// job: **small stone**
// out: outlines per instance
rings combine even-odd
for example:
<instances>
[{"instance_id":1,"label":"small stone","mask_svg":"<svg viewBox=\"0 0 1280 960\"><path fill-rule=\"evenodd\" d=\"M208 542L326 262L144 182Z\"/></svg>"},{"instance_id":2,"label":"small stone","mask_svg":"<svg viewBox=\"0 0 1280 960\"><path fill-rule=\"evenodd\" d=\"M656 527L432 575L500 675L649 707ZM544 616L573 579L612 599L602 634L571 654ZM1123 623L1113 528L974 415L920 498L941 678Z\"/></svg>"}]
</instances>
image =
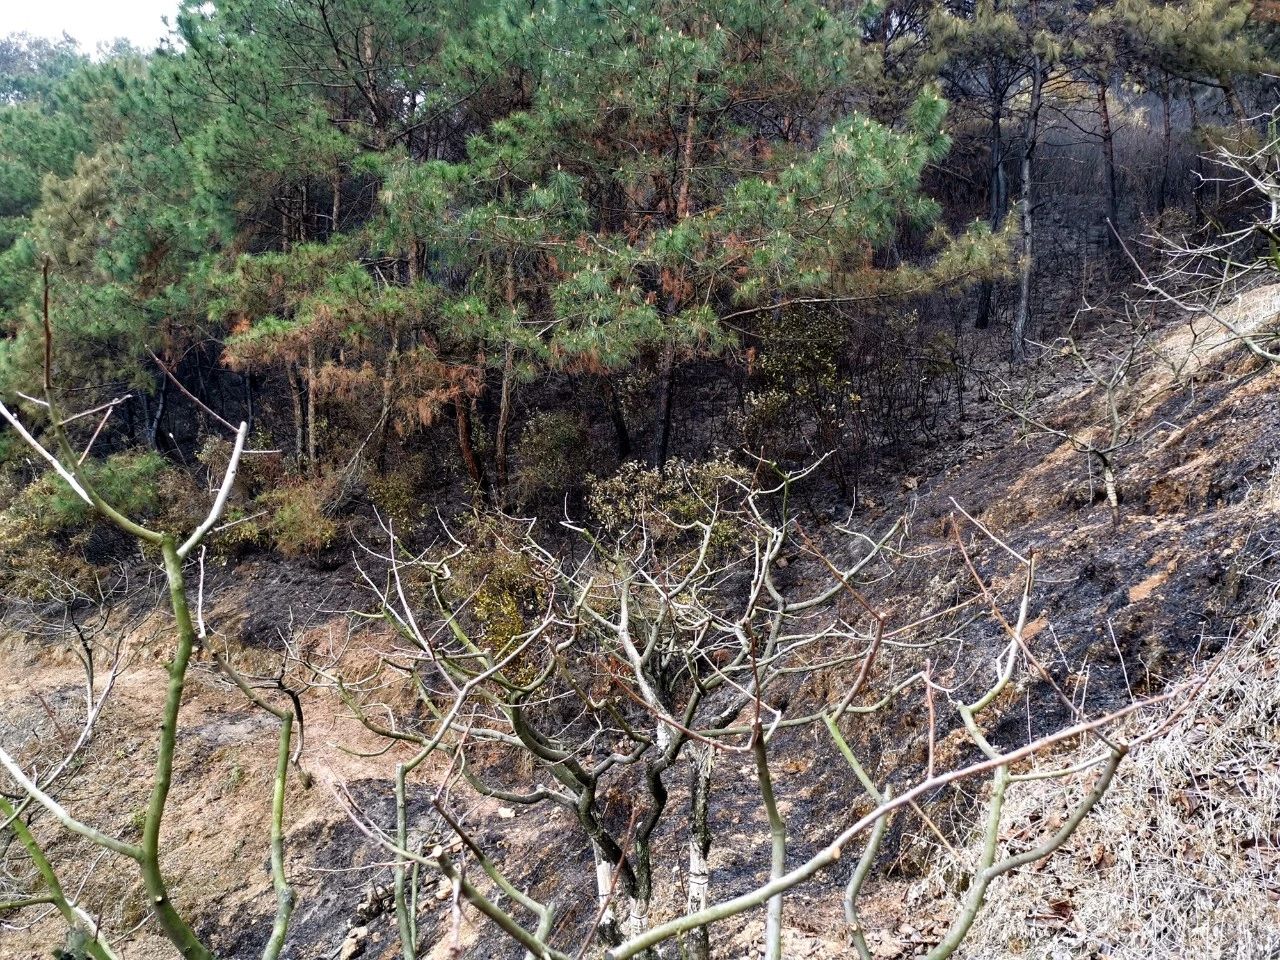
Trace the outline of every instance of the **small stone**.
<instances>
[{"instance_id":1,"label":"small stone","mask_svg":"<svg viewBox=\"0 0 1280 960\"><path fill-rule=\"evenodd\" d=\"M363 952L369 929L363 925L352 929L340 948L339 960L350 960Z\"/></svg>"},{"instance_id":2,"label":"small stone","mask_svg":"<svg viewBox=\"0 0 1280 960\"><path fill-rule=\"evenodd\" d=\"M499 807L497 811L497 815L499 819L513 819L516 815L513 809L506 807Z\"/></svg>"}]
</instances>

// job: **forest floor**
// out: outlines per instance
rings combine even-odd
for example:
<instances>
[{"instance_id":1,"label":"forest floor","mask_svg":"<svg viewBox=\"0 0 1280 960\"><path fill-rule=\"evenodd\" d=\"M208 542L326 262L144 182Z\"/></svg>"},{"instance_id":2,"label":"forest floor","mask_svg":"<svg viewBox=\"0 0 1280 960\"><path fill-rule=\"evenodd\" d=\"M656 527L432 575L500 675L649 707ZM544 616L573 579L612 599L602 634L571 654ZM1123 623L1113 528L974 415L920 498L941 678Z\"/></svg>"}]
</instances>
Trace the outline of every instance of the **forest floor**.
<instances>
[{"instance_id":1,"label":"forest floor","mask_svg":"<svg viewBox=\"0 0 1280 960\"><path fill-rule=\"evenodd\" d=\"M874 537L903 512L910 517L912 552L866 594L881 609L907 621L939 596L956 595L969 575L952 546L961 510L993 534L966 540L978 573L1000 597L1017 596L1022 570L1005 549L1039 558L1029 633L1060 676L1073 678L1089 711L1111 710L1216 663L1215 674L1187 715L1127 764L1131 774L1051 866L1011 876L960 955L975 957L1273 956L1259 931L1280 929L1280 776L1274 603L1269 599L1280 535L1280 375L1203 320L1162 330L1124 406L1131 441L1115 455L1121 504L1115 523L1095 470L1076 442L1035 430L993 400L971 403L957 441L871 493L851 521ZM195 665L184 704L173 795L162 844L174 895L221 957L256 957L270 928L274 904L265 851L276 746L273 724L203 660ZM396 956L395 918L386 911L387 856L345 813L352 802L374 823L391 823L390 755L330 696L305 697L307 789L295 777L288 790L287 865L300 897L285 956L305 960ZM242 671L271 673L282 635L357 672L392 641L375 630L352 636L345 611L368 605L355 573L255 558L209 571L207 616L211 630L227 637ZM95 741L63 794L69 810L107 832L136 840L154 756L153 718L162 697L167 618L143 606L128 627L129 660L99 721ZM972 858L966 787L927 808L950 836L950 851L917 821L900 819L861 912L875 957L921 956L943 933L957 902L952 858ZM0 739L27 764L50 762L69 747L83 711L83 673L66 639L38 626L30 610L8 610L0 624ZM595 906L585 848L562 815L515 814L478 797L467 815L481 839L525 854L523 884L569 904L564 924L587 924ZM69 891L118 936L129 960L169 957L135 873L43 824L40 831ZM852 815L831 747L796 734L779 751L779 799L793 817L792 855L799 860L827 841ZM713 900L756 884L770 843L757 796L724 790L714 796ZM1022 412L1049 430L1095 439L1108 429L1091 380L1050 356L1021 375ZM835 958L853 955L837 895L841 877L827 877L787 898L785 957ZM452 957L454 929L464 957L518 957L522 953L466 911L453 929L447 890L430 888L426 919L438 933L426 957ZM46 957L64 938L60 920L29 910L0 926L0 958ZM1031 690L991 732L1008 742L1062 724L1065 708ZM678 870L684 842L672 829L660 837L655 918L684 902ZM923 743L880 732L860 743L883 778L918 764ZM720 958L755 958L764 920L750 915L715 929ZM1241 326L1269 324L1280 311L1280 288L1266 288L1236 307ZM1034 811L1066 799L1030 787L1015 805L1017 830L1035 830ZM1095 364L1107 364L1112 346L1100 340L1082 347ZM801 583L815 563L798 556L792 574ZM822 697L821 690L797 690L792 708ZM411 815L426 820L427 794L411 801ZM840 554L834 527L814 532Z\"/></svg>"}]
</instances>

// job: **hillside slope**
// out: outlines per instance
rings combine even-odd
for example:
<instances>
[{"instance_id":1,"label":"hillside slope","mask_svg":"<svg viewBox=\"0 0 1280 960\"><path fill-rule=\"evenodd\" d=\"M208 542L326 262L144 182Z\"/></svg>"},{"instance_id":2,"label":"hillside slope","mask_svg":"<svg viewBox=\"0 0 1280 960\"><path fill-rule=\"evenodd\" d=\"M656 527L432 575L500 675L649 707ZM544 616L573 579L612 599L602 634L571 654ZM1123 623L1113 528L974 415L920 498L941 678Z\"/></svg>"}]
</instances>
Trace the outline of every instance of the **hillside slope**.
<instances>
[{"instance_id":1,"label":"hillside slope","mask_svg":"<svg viewBox=\"0 0 1280 960\"><path fill-rule=\"evenodd\" d=\"M1117 523L1079 441L1107 428L1096 388L1050 357L1018 387L1030 400L1019 417L992 400L971 405L961 444L933 455L944 463L875 493L849 523L874 534L905 511L913 534L890 575L865 586L874 605L903 622L972 586L956 544L964 542L978 574L1002 604L1017 597L1023 573L1008 551L1038 557L1029 637L1066 692L1088 712L1110 710L1220 661L1213 679L1180 723L1128 763L1129 777L1053 867L1012 879L964 949L971 956L1167 956L1225 948L1239 931L1201 929L1195 919L1223 911L1254 929L1276 924L1277 763L1275 699L1271 589L1280 524L1280 374L1201 321L1198 328L1174 327L1153 338L1123 400L1133 440L1114 456L1121 511ZM200 920L200 931L227 958L257 956L270 928L274 904L265 856L275 744L270 721L204 662L189 683L166 843L175 899ZM387 780L396 761L326 693L306 696L306 764L316 783L289 787L288 865L300 897L286 957L395 956L395 921L385 910L386 857L342 812L349 795L378 823L392 815ZM242 671L271 674L282 635L358 670L394 642L376 630L353 637L345 610L362 607L363 589L350 565L329 572L259 558L209 572L209 627L228 636ZM117 681L86 759L64 793L69 810L107 832L136 836L149 783L154 731L144 724L163 695L166 617L143 606L128 627L129 664ZM56 612L15 606L5 610L0 648L0 740L29 765L52 762L75 739L84 677L65 637L39 625ZM911 956L936 940L954 897L947 858L966 855L967 786L927 806L956 849L949 852L922 824L902 818L880 864L864 917L877 958ZM41 822L39 832L78 898L116 932L127 957L148 960L173 954L149 920L145 895L133 875ZM554 818L499 816L497 803L476 799L473 821L485 836L528 852L528 883L595 905L576 868L588 854ZM811 783L779 773L780 791L804 825L797 856L849 817L831 747L797 736L785 742L789 769L815 772ZM768 836L758 804L725 790L712 805L732 842L718 841L712 865L719 891L750 882L767 858ZM789 898L787 956L850 956L837 898ZM1066 707L1033 685L1014 698L991 736L1008 741L1062 724ZM40 957L63 942L61 920L27 911L0 928L0 958ZM1158 898L1167 916L1200 850L1211 846L1213 859L1183 928L1154 929L1144 916ZM889 779L921 762L919 739L897 741L887 727L866 741L876 771ZM458 931L464 957L519 956L520 951L467 913ZM1256 291L1236 308L1242 325L1271 323L1278 311L1280 287ZM427 914L440 922L433 957L451 956L449 904L442 892ZM726 940L741 957L759 934L763 921L750 915ZM670 908L680 895L664 870L654 913ZM851 548L834 525L814 532L836 555ZM799 689L790 700L795 712L818 701L820 691ZM1030 794L1018 814L1026 820L1053 798ZM798 555L791 572L800 582L819 565ZM1110 347L1102 339L1084 346L1099 364ZM674 860L682 840L671 835L662 857ZM425 817L426 793L410 802Z\"/></svg>"}]
</instances>

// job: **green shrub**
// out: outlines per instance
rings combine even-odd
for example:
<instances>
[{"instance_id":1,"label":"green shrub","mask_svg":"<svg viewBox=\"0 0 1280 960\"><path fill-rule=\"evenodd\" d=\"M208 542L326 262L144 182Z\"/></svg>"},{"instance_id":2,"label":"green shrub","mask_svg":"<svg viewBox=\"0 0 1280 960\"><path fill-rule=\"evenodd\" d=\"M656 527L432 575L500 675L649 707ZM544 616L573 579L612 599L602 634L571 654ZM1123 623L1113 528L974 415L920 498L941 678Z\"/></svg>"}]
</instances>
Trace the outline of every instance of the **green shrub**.
<instances>
[{"instance_id":1,"label":"green shrub","mask_svg":"<svg viewBox=\"0 0 1280 960\"><path fill-rule=\"evenodd\" d=\"M635 462L624 464L612 477L589 480L587 501L591 513L606 534L619 539L635 537L642 527L656 547L665 549L686 547L696 543L702 533L688 527L697 522L714 522L713 549L726 550L736 542L739 525L736 512L741 507L745 486L751 479L749 472L725 456L708 461L690 462L677 459L668 461L664 472Z\"/></svg>"},{"instance_id":2,"label":"green shrub","mask_svg":"<svg viewBox=\"0 0 1280 960\"><path fill-rule=\"evenodd\" d=\"M158 481L169 466L162 456L152 451L117 453L102 461L85 463L83 472L102 498L128 517L144 523L155 518L161 511ZM24 489L21 499L42 530L49 535L69 532L83 527L90 518L96 516L94 509L82 499L63 481L52 474L46 474Z\"/></svg>"},{"instance_id":3,"label":"green shrub","mask_svg":"<svg viewBox=\"0 0 1280 960\"><path fill-rule=\"evenodd\" d=\"M265 546L270 541L269 523L266 510L254 501L244 505L232 503L227 506L219 532L209 540L211 548L216 554L225 557L235 557Z\"/></svg>"},{"instance_id":4,"label":"green shrub","mask_svg":"<svg viewBox=\"0 0 1280 960\"><path fill-rule=\"evenodd\" d=\"M93 583L94 567L84 555L95 534L111 526L52 472L45 474L21 488L15 478L0 480L0 501L10 505L0 513L0 568L8 589L24 593L39 593L57 579L79 584ZM101 496L131 519L165 530L187 529L198 520L199 508L204 502L192 478L153 451L126 451L97 462L85 463L84 472Z\"/></svg>"},{"instance_id":5,"label":"green shrub","mask_svg":"<svg viewBox=\"0 0 1280 960\"><path fill-rule=\"evenodd\" d=\"M516 500L528 507L548 498L558 500L565 495L580 492L591 463L591 452L587 429L581 417L575 412L540 412L532 416L524 428L516 452L516 467L512 478Z\"/></svg>"},{"instance_id":6,"label":"green shrub","mask_svg":"<svg viewBox=\"0 0 1280 960\"><path fill-rule=\"evenodd\" d=\"M386 471L370 469L365 481L368 498L383 519L390 522L398 535L407 534L420 519L422 500L417 491L416 477L406 464Z\"/></svg>"},{"instance_id":7,"label":"green shrub","mask_svg":"<svg viewBox=\"0 0 1280 960\"><path fill-rule=\"evenodd\" d=\"M547 588L527 554L518 549L524 536L523 526L501 515L478 514L470 518L458 537L470 547L450 565L451 578L444 586L447 599L459 608L465 604L463 619L472 641L497 658L504 656L515 639L526 630L546 604ZM535 669L532 661L514 663L508 673L519 681L527 678L526 672Z\"/></svg>"},{"instance_id":8,"label":"green shrub","mask_svg":"<svg viewBox=\"0 0 1280 960\"><path fill-rule=\"evenodd\" d=\"M263 494L257 501L258 507L267 511L266 526L273 545L283 556L292 557L314 555L331 546L339 533L339 524L329 516L336 498L337 486L334 476L326 476L313 480L296 480Z\"/></svg>"},{"instance_id":9,"label":"green shrub","mask_svg":"<svg viewBox=\"0 0 1280 960\"><path fill-rule=\"evenodd\" d=\"M242 457L237 470L236 486L248 496L253 496L276 487L287 479L283 455L277 453L267 454L255 454ZM195 457L208 471L211 477L220 479L224 475L233 447L232 440L216 435L208 435ZM245 443L248 449L265 450L271 447L272 439L259 430Z\"/></svg>"}]
</instances>

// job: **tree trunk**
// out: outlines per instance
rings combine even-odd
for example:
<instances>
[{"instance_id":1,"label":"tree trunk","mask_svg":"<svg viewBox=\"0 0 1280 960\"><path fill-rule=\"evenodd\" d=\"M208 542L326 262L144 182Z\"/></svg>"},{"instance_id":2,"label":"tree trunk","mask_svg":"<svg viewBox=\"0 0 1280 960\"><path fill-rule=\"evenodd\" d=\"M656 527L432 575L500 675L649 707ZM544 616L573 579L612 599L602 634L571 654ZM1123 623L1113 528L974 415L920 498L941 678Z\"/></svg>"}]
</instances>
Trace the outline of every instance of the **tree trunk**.
<instances>
[{"instance_id":1,"label":"tree trunk","mask_svg":"<svg viewBox=\"0 0 1280 960\"><path fill-rule=\"evenodd\" d=\"M1106 80L1101 78L1096 85L1096 95L1101 125L1101 132L1107 195L1107 215L1111 225L1104 233L1104 244L1108 247L1113 246L1115 237L1113 230L1119 230L1119 199L1117 189L1117 184L1114 136L1109 107L1108 90Z\"/></svg>"},{"instance_id":2,"label":"tree trunk","mask_svg":"<svg viewBox=\"0 0 1280 960\"><path fill-rule=\"evenodd\" d=\"M1166 77L1161 86L1163 158L1161 177L1157 194L1157 213L1162 215L1166 208L1170 171L1172 139L1171 96L1168 79Z\"/></svg>"},{"instance_id":3,"label":"tree trunk","mask_svg":"<svg viewBox=\"0 0 1280 960\"><path fill-rule=\"evenodd\" d=\"M1034 267L1033 224L1033 164L1038 134L1038 117L1042 102L1044 71L1038 54L1034 58L1031 98L1024 127L1024 148L1021 165L1021 182L1022 194L1019 205L1022 248L1019 299L1012 332L1012 356L1015 361L1025 360L1027 335L1030 324L1030 302L1031 284Z\"/></svg>"},{"instance_id":4,"label":"tree trunk","mask_svg":"<svg viewBox=\"0 0 1280 960\"><path fill-rule=\"evenodd\" d=\"M307 350L307 378L306 389L307 411L307 450L308 472L314 477L318 469L317 449L316 396L316 351L314 341L308 343Z\"/></svg>"},{"instance_id":5,"label":"tree trunk","mask_svg":"<svg viewBox=\"0 0 1280 960\"><path fill-rule=\"evenodd\" d=\"M785 874L786 860L786 829L775 798L761 724L757 720L752 735L755 760L761 795L770 828L771 846L770 881L777 880ZM781 940L782 930L783 895L780 891L766 902L765 945L764 960L782 960Z\"/></svg>"},{"instance_id":6,"label":"tree trunk","mask_svg":"<svg viewBox=\"0 0 1280 960\"><path fill-rule=\"evenodd\" d=\"M625 934L628 941L644 934L649 929L649 912L650 904L648 898L632 898L630 910L625 929Z\"/></svg>"},{"instance_id":7,"label":"tree trunk","mask_svg":"<svg viewBox=\"0 0 1280 960\"><path fill-rule=\"evenodd\" d=\"M668 455L673 411L672 402L675 384L675 369L676 347L673 339L669 339L663 348L658 374L658 392L656 400L657 426L655 433L652 461L655 467L663 472Z\"/></svg>"},{"instance_id":8,"label":"tree trunk","mask_svg":"<svg viewBox=\"0 0 1280 960\"><path fill-rule=\"evenodd\" d=\"M514 346L509 337L504 349L503 366L497 424L495 432L495 470L499 497L505 500L508 483L508 453L512 400L514 388ZM513 254L508 252L505 268L505 297L508 309L515 323L516 298L514 260Z\"/></svg>"},{"instance_id":9,"label":"tree trunk","mask_svg":"<svg viewBox=\"0 0 1280 960\"><path fill-rule=\"evenodd\" d=\"M1204 224L1206 219L1203 204L1203 190L1205 179L1202 153L1198 149L1195 153L1193 186L1192 191L1197 226ZM1191 116L1191 130L1193 139L1200 126L1194 87L1188 86L1188 99Z\"/></svg>"},{"instance_id":10,"label":"tree trunk","mask_svg":"<svg viewBox=\"0 0 1280 960\"><path fill-rule=\"evenodd\" d=\"M512 410L512 395L514 391L514 346L509 342L505 347L497 424L495 432L495 470L498 488L504 499L509 480L509 433Z\"/></svg>"},{"instance_id":11,"label":"tree trunk","mask_svg":"<svg viewBox=\"0 0 1280 960\"><path fill-rule=\"evenodd\" d=\"M990 118L989 141L989 206L988 221L993 232L998 231L1003 223L1007 205L1007 184L1004 168L1004 149L1002 135L1002 117L1003 95L993 92ZM986 329L990 326L995 281L984 279L979 286L975 325L976 329Z\"/></svg>"},{"instance_id":12,"label":"tree trunk","mask_svg":"<svg viewBox=\"0 0 1280 960\"><path fill-rule=\"evenodd\" d=\"M253 434L255 415L255 409L253 375L252 370L247 368L244 374L244 386L246 410L246 415L245 420L248 426L248 433Z\"/></svg>"},{"instance_id":13,"label":"tree trunk","mask_svg":"<svg viewBox=\"0 0 1280 960\"><path fill-rule=\"evenodd\" d=\"M632 444L623 409L616 392L609 378L606 376L601 378L602 390L615 433L618 459L620 463L628 460L632 453Z\"/></svg>"},{"instance_id":14,"label":"tree trunk","mask_svg":"<svg viewBox=\"0 0 1280 960\"><path fill-rule=\"evenodd\" d=\"M158 450L158 435L161 421L165 411L168 386L168 378L162 376L154 415L147 424L147 439L150 450Z\"/></svg>"},{"instance_id":15,"label":"tree trunk","mask_svg":"<svg viewBox=\"0 0 1280 960\"><path fill-rule=\"evenodd\" d=\"M1244 105L1240 99L1235 84L1229 79L1224 79L1221 83L1224 96L1236 121L1237 126L1241 131L1247 126L1248 118Z\"/></svg>"},{"instance_id":16,"label":"tree trunk","mask_svg":"<svg viewBox=\"0 0 1280 960\"><path fill-rule=\"evenodd\" d=\"M398 328L393 328L391 335L391 339L384 369L381 400L377 427L378 433L378 461L380 466L385 465L386 443L392 400L395 369L399 351L400 335Z\"/></svg>"},{"instance_id":17,"label":"tree trunk","mask_svg":"<svg viewBox=\"0 0 1280 960\"><path fill-rule=\"evenodd\" d=\"M1100 462L1103 479L1105 495L1111 515L1112 525L1117 528L1120 524L1121 518L1117 479L1112 462L1109 456L1099 453L1094 454Z\"/></svg>"},{"instance_id":18,"label":"tree trunk","mask_svg":"<svg viewBox=\"0 0 1280 960\"><path fill-rule=\"evenodd\" d=\"M296 372L295 365L290 364L286 372L289 387L295 430L295 454L300 466L304 460L306 447L305 442L305 421L302 400L302 387L299 381L301 376Z\"/></svg>"},{"instance_id":19,"label":"tree trunk","mask_svg":"<svg viewBox=\"0 0 1280 960\"><path fill-rule=\"evenodd\" d=\"M488 480L474 448L472 436L470 410L466 398L460 397L454 400L457 436L459 448L466 471L471 482L486 496L489 492Z\"/></svg>"},{"instance_id":20,"label":"tree trunk","mask_svg":"<svg viewBox=\"0 0 1280 960\"><path fill-rule=\"evenodd\" d=\"M339 223L341 208L341 163L336 163L334 169L331 181L332 198L330 220L330 235L336 235L339 230Z\"/></svg>"},{"instance_id":21,"label":"tree trunk","mask_svg":"<svg viewBox=\"0 0 1280 960\"><path fill-rule=\"evenodd\" d=\"M690 802L691 812L689 846L687 912L693 913L707 908L709 899L709 856L712 840L709 818L709 798L714 759L714 751L704 743L691 742L687 748L690 765ZM709 930L705 926L690 932L688 944L688 960L710 960Z\"/></svg>"},{"instance_id":22,"label":"tree trunk","mask_svg":"<svg viewBox=\"0 0 1280 960\"><path fill-rule=\"evenodd\" d=\"M674 335L668 328L667 339L663 349L659 373L657 408L658 421L655 436L653 462L660 471L664 470L668 454L672 420L672 399L675 385L676 347ZM694 160L694 144L697 127L697 103L689 103L685 127L680 146L680 170L676 193L673 220L677 224L687 217L690 209L690 191ZM668 299L665 315L666 325L670 326L679 309L680 294L677 290ZM677 287L683 284L684 276L682 270L677 282Z\"/></svg>"},{"instance_id":23,"label":"tree trunk","mask_svg":"<svg viewBox=\"0 0 1280 960\"><path fill-rule=\"evenodd\" d=\"M298 227L298 238L300 243L305 243L313 233L308 229L309 203L309 184L305 179L300 188L300 205Z\"/></svg>"},{"instance_id":24,"label":"tree trunk","mask_svg":"<svg viewBox=\"0 0 1280 960\"><path fill-rule=\"evenodd\" d=\"M616 945L621 942L615 912L613 908L613 869L604 851L597 845L593 843L593 851L595 857L599 920L597 934L606 945Z\"/></svg>"}]
</instances>

